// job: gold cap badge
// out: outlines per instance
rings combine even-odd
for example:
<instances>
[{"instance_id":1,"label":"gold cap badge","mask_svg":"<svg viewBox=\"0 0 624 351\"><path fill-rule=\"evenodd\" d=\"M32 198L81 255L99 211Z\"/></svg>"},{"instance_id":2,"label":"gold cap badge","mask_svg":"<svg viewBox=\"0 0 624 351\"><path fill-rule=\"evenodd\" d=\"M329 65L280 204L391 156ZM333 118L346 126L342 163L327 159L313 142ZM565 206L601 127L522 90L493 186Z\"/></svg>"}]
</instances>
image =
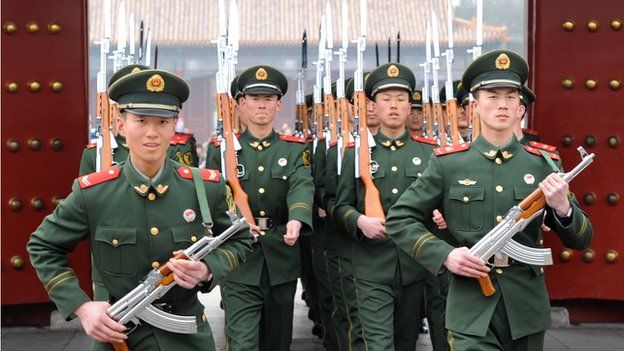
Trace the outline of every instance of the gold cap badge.
<instances>
[{"instance_id":1,"label":"gold cap badge","mask_svg":"<svg viewBox=\"0 0 624 351\"><path fill-rule=\"evenodd\" d=\"M495 61L495 65L497 69L509 69L510 65L510 59L505 53L501 53L496 59Z\"/></svg>"},{"instance_id":2,"label":"gold cap badge","mask_svg":"<svg viewBox=\"0 0 624 351\"><path fill-rule=\"evenodd\" d=\"M387 70L387 76L392 78L397 77L398 77L399 73L399 70L395 65L391 65Z\"/></svg>"},{"instance_id":3,"label":"gold cap badge","mask_svg":"<svg viewBox=\"0 0 624 351\"><path fill-rule=\"evenodd\" d=\"M139 72L142 70L138 67L136 67L132 69L131 74L138 72Z\"/></svg>"},{"instance_id":4,"label":"gold cap badge","mask_svg":"<svg viewBox=\"0 0 624 351\"><path fill-rule=\"evenodd\" d=\"M164 90L165 86L165 82L161 75L158 74L154 74L147 80L146 85L147 90L151 92L161 92Z\"/></svg>"},{"instance_id":5,"label":"gold cap badge","mask_svg":"<svg viewBox=\"0 0 624 351\"><path fill-rule=\"evenodd\" d=\"M420 100L421 98L421 93L417 91L415 91L412 96L413 99L416 100Z\"/></svg>"},{"instance_id":6,"label":"gold cap badge","mask_svg":"<svg viewBox=\"0 0 624 351\"><path fill-rule=\"evenodd\" d=\"M266 80L268 76L268 75L267 71L263 68L262 67L258 69L255 74L255 78L258 80Z\"/></svg>"}]
</instances>

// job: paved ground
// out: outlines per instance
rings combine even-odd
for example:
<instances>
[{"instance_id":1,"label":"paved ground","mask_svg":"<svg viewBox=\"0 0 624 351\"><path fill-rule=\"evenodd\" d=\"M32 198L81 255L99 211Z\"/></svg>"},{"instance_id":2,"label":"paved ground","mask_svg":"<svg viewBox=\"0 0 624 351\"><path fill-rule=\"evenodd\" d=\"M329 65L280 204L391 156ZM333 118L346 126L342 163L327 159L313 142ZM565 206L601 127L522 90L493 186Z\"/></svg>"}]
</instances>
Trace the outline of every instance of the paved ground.
<instances>
[{"instance_id":1,"label":"paved ground","mask_svg":"<svg viewBox=\"0 0 624 351\"><path fill-rule=\"evenodd\" d=\"M624 324L584 324L568 328L548 330L546 335L545 350L557 351L562 350L624 350ZM90 339L80 330L62 330L52 331L48 328L19 328L2 328L0 345L2 350L13 351L35 351L39 350L52 351L81 351L90 349ZM306 351L323 350L319 339L311 334L312 323L307 319L307 308L300 298L300 289L296 295L292 351ZM218 350L223 350L224 341L223 332L223 312L219 308L220 297L217 290L211 293L199 296L203 303L207 306L206 313L210 321ZM431 351L429 338L424 334L419 338L418 351Z\"/></svg>"}]
</instances>

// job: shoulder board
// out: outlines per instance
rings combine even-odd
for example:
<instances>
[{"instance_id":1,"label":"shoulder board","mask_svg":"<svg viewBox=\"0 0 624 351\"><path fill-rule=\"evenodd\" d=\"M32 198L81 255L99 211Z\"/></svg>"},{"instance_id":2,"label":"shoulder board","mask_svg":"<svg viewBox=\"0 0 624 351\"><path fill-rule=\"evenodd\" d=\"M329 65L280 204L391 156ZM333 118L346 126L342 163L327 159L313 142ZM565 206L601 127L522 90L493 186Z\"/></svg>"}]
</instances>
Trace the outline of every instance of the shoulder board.
<instances>
[{"instance_id":1,"label":"shoulder board","mask_svg":"<svg viewBox=\"0 0 624 351\"><path fill-rule=\"evenodd\" d=\"M96 148L97 146L97 144L95 143L91 143L93 144L87 144L85 147L88 149Z\"/></svg>"},{"instance_id":2,"label":"shoulder board","mask_svg":"<svg viewBox=\"0 0 624 351\"><path fill-rule=\"evenodd\" d=\"M530 141L530 146L550 152L554 152L557 150L556 146L546 144L534 141Z\"/></svg>"},{"instance_id":3,"label":"shoulder board","mask_svg":"<svg viewBox=\"0 0 624 351\"><path fill-rule=\"evenodd\" d=\"M218 147L219 146L220 146L219 138L218 137L214 137L210 139L210 141L213 145Z\"/></svg>"},{"instance_id":4,"label":"shoulder board","mask_svg":"<svg viewBox=\"0 0 624 351\"><path fill-rule=\"evenodd\" d=\"M412 136L412 139L416 141L432 145L437 146L438 146L438 142L432 139L426 138L419 136Z\"/></svg>"},{"instance_id":5,"label":"shoulder board","mask_svg":"<svg viewBox=\"0 0 624 351\"><path fill-rule=\"evenodd\" d=\"M289 142L306 143L306 139L304 138L297 137L292 135L288 135L280 134L279 136L280 140Z\"/></svg>"},{"instance_id":6,"label":"shoulder board","mask_svg":"<svg viewBox=\"0 0 624 351\"><path fill-rule=\"evenodd\" d=\"M523 130L522 128L523 133L525 133L537 136L540 134L536 131L531 129L524 128Z\"/></svg>"},{"instance_id":7,"label":"shoulder board","mask_svg":"<svg viewBox=\"0 0 624 351\"><path fill-rule=\"evenodd\" d=\"M170 143L173 145L175 145L180 144L185 145L192 136L193 138L193 135L189 133L176 133L173 137Z\"/></svg>"},{"instance_id":8,"label":"shoulder board","mask_svg":"<svg viewBox=\"0 0 624 351\"><path fill-rule=\"evenodd\" d=\"M307 136L309 137L305 140L308 142L313 142L314 139L313 136Z\"/></svg>"},{"instance_id":9,"label":"shoulder board","mask_svg":"<svg viewBox=\"0 0 624 351\"><path fill-rule=\"evenodd\" d=\"M434 149L434 152L436 156L440 156L465 151L469 149L471 144L469 143L463 143L459 144L450 146L445 146Z\"/></svg>"},{"instance_id":10,"label":"shoulder board","mask_svg":"<svg viewBox=\"0 0 624 351\"><path fill-rule=\"evenodd\" d=\"M206 169L200 169L200 173L203 180L207 181L218 182L220 178L220 173L218 170ZM180 167L178 170L178 174L183 178L192 180L193 176L191 171L189 167Z\"/></svg>"},{"instance_id":11,"label":"shoulder board","mask_svg":"<svg viewBox=\"0 0 624 351\"><path fill-rule=\"evenodd\" d=\"M81 188L84 189L91 187L95 185L103 183L110 180L115 179L120 175L120 169L114 166L109 169L97 172L82 176L77 178L77 180Z\"/></svg>"},{"instance_id":12,"label":"shoulder board","mask_svg":"<svg viewBox=\"0 0 624 351\"><path fill-rule=\"evenodd\" d=\"M525 150L526 150L530 153L540 156L542 156L542 154L540 151L540 149L529 146L524 146ZM560 156L554 153L550 152L546 152L547 155L551 158L556 160L560 160Z\"/></svg>"},{"instance_id":13,"label":"shoulder board","mask_svg":"<svg viewBox=\"0 0 624 351\"><path fill-rule=\"evenodd\" d=\"M355 146L355 142L350 142L346 144L346 147L349 148L354 148Z\"/></svg>"},{"instance_id":14,"label":"shoulder board","mask_svg":"<svg viewBox=\"0 0 624 351\"><path fill-rule=\"evenodd\" d=\"M337 145L339 143L336 141L332 142L328 145L331 147L333 147Z\"/></svg>"}]
</instances>

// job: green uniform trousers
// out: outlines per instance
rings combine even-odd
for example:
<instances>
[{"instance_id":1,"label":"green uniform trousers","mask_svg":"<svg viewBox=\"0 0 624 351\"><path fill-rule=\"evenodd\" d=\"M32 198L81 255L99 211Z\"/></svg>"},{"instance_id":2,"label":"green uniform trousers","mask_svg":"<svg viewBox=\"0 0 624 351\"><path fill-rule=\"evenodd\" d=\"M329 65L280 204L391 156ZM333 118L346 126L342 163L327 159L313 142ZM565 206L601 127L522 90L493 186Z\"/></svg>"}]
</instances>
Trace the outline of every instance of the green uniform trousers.
<instances>
[{"instance_id":1,"label":"green uniform trousers","mask_svg":"<svg viewBox=\"0 0 624 351\"><path fill-rule=\"evenodd\" d=\"M221 292L225 307L225 318L226 350L239 351L289 351L292 339L294 299L297 280L273 286L270 285L267 267L264 263L259 286L249 285L229 281L225 281L221 287Z\"/></svg>"},{"instance_id":2,"label":"green uniform trousers","mask_svg":"<svg viewBox=\"0 0 624 351\"><path fill-rule=\"evenodd\" d=\"M420 321L424 281L420 281L407 285L402 285L400 268L398 264L393 284L384 284L356 278L355 282L359 313L362 325L365 346L368 351L411 351L415 350L418 337L418 333L415 327Z\"/></svg>"},{"instance_id":3,"label":"green uniform trousers","mask_svg":"<svg viewBox=\"0 0 624 351\"><path fill-rule=\"evenodd\" d=\"M348 326L347 333L348 343L348 347L344 349L351 351L362 351L366 350L362 333L362 326L359 315L354 274L353 268L351 260L340 256L339 261L339 269L342 299L344 306L345 313L343 317L347 320Z\"/></svg>"},{"instance_id":4,"label":"green uniform trousers","mask_svg":"<svg viewBox=\"0 0 624 351\"><path fill-rule=\"evenodd\" d=\"M449 350L447 338L447 331L445 327L445 318L446 298L450 281L451 273L445 269L443 273L437 276L429 274L425 280L424 289L425 299L425 311L429 326L429 332L433 349L435 351L445 351Z\"/></svg>"},{"instance_id":5,"label":"green uniform trousers","mask_svg":"<svg viewBox=\"0 0 624 351\"><path fill-rule=\"evenodd\" d=\"M318 295L316 278L314 273L313 256L312 252L313 250L310 238L309 236L300 236L299 240L302 253L301 256L302 260L301 264L302 270L301 280L304 291L304 299L309 309L309 318L316 324L320 322L318 302Z\"/></svg>"},{"instance_id":6,"label":"green uniform trousers","mask_svg":"<svg viewBox=\"0 0 624 351\"><path fill-rule=\"evenodd\" d=\"M336 308L335 298L332 292L331 283L328 272L329 268L327 257L327 249L320 247L314 247L313 255L314 259L314 272L317 279L317 284L319 303L319 310L324 332L323 335L323 346L328 350L340 350L338 342L338 335L335 327L332 321L332 314Z\"/></svg>"},{"instance_id":7,"label":"green uniform trousers","mask_svg":"<svg viewBox=\"0 0 624 351\"><path fill-rule=\"evenodd\" d=\"M543 350L544 339L545 335L544 331L522 337L516 340L512 339L509 323L502 295L495 309L487 331L486 335L482 337L460 333L448 330L448 341L450 350L461 351L496 351L500 350L509 351L539 351Z\"/></svg>"},{"instance_id":8,"label":"green uniform trousers","mask_svg":"<svg viewBox=\"0 0 624 351\"><path fill-rule=\"evenodd\" d=\"M339 262L339 256L337 250L327 249L326 252L327 272L334 303L334 308L331 315L332 325L335 331L336 335L338 350L343 351L349 351L349 340L348 336L349 326L346 316L347 311L346 311L344 299L342 293L342 289Z\"/></svg>"}]
</instances>

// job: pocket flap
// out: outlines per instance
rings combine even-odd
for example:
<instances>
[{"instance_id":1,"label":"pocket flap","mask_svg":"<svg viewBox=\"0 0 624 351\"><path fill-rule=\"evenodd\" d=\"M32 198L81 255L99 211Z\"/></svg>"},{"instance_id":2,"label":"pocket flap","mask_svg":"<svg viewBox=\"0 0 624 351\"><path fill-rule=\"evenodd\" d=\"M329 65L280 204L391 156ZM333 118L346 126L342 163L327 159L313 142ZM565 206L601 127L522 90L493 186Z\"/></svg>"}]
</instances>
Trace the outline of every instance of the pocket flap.
<instances>
[{"instance_id":1,"label":"pocket flap","mask_svg":"<svg viewBox=\"0 0 624 351\"><path fill-rule=\"evenodd\" d=\"M137 232L135 228L128 228L110 227L98 226L95 233L94 239L99 242L108 244L114 247L125 245L135 245L137 238Z\"/></svg>"},{"instance_id":2,"label":"pocket flap","mask_svg":"<svg viewBox=\"0 0 624 351\"><path fill-rule=\"evenodd\" d=\"M408 167L405 169L405 173L407 177L420 177L422 172L420 168L416 167Z\"/></svg>"},{"instance_id":3,"label":"pocket flap","mask_svg":"<svg viewBox=\"0 0 624 351\"><path fill-rule=\"evenodd\" d=\"M469 203L475 201L482 201L484 198L484 188L479 186L464 186L452 185L449 190L449 198L453 200L460 201L465 203Z\"/></svg>"}]
</instances>

